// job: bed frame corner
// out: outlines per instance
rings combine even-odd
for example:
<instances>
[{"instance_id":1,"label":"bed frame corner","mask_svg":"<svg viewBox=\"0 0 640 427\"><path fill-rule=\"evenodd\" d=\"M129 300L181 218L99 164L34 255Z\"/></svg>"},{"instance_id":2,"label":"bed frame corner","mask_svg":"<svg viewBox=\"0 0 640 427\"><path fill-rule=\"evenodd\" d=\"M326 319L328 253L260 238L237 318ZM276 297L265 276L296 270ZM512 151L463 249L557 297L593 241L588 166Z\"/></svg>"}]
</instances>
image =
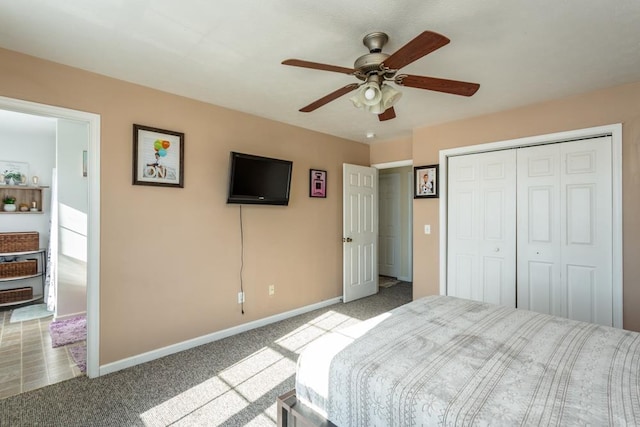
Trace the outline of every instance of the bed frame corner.
<instances>
[{"instance_id":1,"label":"bed frame corner","mask_svg":"<svg viewBox=\"0 0 640 427\"><path fill-rule=\"evenodd\" d=\"M295 388L277 398L277 423L278 427L337 427L336 425L317 414L317 413L297 400Z\"/></svg>"}]
</instances>

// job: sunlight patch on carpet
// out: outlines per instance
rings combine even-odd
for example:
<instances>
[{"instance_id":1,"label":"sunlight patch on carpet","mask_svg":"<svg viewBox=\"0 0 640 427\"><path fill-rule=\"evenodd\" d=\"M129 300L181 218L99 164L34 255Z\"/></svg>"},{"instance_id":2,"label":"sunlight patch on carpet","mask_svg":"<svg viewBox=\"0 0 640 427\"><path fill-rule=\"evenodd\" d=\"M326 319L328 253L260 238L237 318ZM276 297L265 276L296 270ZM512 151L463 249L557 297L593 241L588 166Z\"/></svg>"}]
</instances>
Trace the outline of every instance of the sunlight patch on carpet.
<instances>
[{"instance_id":1,"label":"sunlight patch on carpet","mask_svg":"<svg viewBox=\"0 0 640 427\"><path fill-rule=\"evenodd\" d=\"M258 401L281 384L295 376L296 362L270 346L266 346L221 371L218 375L179 393L173 397L141 414L141 419L145 425L167 425L177 423L188 425L220 425L236 417L242 417L242 411L254 402ZM284 349L298 353L305 347L320 337L336 329L362 323L358 319L329 310L276 340L273 344ZM275 401L268 409L251 421L258 425L265 421L270 425L275 424L277 418Z\"/></svg>"}]
</instances>

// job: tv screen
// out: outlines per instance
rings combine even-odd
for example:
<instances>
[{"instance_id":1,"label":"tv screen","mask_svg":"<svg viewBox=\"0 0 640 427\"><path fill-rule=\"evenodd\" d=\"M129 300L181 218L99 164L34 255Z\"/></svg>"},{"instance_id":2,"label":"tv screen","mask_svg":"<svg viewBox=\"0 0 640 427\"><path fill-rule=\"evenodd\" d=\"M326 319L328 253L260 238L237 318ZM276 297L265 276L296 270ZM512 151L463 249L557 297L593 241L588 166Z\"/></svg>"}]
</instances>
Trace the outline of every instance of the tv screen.
<instances>
[{"instance_id":1,"label":"tv screen","mask_svg":"<svg viewBox=\"0 0 640 427\"><path fill-rule=\"evenodd\" d=\"M276 159L241 153L231 152L230 163L229 193L227 203L252 204L288 205L289 200L292 165L291 161Z\"/></svg>"}]
</instances>

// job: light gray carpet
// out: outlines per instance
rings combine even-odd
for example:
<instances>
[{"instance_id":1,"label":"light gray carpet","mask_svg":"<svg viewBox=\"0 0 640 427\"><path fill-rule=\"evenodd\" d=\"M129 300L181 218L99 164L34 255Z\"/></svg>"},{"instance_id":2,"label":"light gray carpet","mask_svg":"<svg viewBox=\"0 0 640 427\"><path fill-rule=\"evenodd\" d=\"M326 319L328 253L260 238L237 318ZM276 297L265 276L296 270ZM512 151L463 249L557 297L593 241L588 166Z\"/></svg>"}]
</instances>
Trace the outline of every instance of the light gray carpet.
<instances>
[{"instance_id":1,"label":"light gray carpet","mask_svg":"<svg viewBox=\"0 0 640 427\"><path fill-rule=\"evenodd\" d=\"M329 331L356 323L411 301L412 297L411 283L401 283L389 288L381 288L379 294L346 304L338 304L137 366L94 379L79 377L41 389L0 400L0 426L198 426L274 426L276 422L276 397L294 388L295 363L300 350L312 340Z\"/></svg>"},{"instance_id":2,"label":"light gray carpet","mask_svg":"<svg viewBox=\"0 0 640 427\"><path fill-rule=\"evenodd\" d=\"M47 305L43 303L41 304L35 304L27 306L14 309L11 314L10 323L14 323L47 317L53 315L53 312L47 310Z\"/></svg>"}]
</instances>

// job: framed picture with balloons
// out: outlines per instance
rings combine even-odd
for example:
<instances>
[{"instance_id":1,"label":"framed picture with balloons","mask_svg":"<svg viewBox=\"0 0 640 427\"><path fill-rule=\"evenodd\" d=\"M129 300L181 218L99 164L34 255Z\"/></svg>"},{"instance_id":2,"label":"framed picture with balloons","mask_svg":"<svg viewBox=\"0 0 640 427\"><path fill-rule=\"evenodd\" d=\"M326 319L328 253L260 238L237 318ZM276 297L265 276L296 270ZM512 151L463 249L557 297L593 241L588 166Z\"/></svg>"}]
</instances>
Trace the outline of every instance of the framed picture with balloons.
<instances>
[{"instance_id":1,"label":"framed picture with balloons","mask_svg":"<svg viewBox=\"0 0 640 427\"><path fill-rule=\"evenodd\" d=\"M165 186L184 188L184 133L133 124L133 185L140 185Z\"/></svg>"}]
</instances>

